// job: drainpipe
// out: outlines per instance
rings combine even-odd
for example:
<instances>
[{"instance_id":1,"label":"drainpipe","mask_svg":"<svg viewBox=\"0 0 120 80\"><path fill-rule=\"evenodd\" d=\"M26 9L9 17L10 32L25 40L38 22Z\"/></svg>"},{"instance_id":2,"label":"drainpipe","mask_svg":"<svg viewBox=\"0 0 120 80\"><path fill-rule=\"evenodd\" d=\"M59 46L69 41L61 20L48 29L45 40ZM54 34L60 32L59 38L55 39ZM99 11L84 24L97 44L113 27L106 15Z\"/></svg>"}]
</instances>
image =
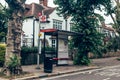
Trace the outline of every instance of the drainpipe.
<instances>
[{"instance_id":1,"label":"drainpipe","mask_svg":"<svg viewBox=\"0 0 120 80\"><path fill-rule=\"evenodd\" d=\"M67 32L67 19L65 19L65 29Z\"/></svg>"},{"instance_id":2,"label":"drainpipe","mask_svg":"<svg viewBox=\"0 0 120 80\"><path fill-rule=\"evenodd\" d=\"M33 43L32 45L34 48L35 44L35 40L34 42L35 36L35 23L36 19L37 18L33 17Z\"/></svg>"}]
</instances>

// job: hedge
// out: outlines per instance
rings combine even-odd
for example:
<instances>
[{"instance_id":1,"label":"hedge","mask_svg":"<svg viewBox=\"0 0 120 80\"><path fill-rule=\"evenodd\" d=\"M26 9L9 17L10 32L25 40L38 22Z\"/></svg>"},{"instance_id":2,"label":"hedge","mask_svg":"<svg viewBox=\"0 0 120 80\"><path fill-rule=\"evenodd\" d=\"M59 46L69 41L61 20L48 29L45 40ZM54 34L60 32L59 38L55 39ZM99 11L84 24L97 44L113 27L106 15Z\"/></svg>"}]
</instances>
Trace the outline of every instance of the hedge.
<instances>
[{"instance_id":1,"label":"hedge","mask_svg":"<svg viewBox=\"0 0 120 80\"><path fill-rule=\"evenodd\" d=\"M38 47L22 47L21 50L21 56L22 60L21 58L21 64L24 65L28 65L37 64L37 57L38 51ZM41 53L45 52L43 50L45 49L42 48L39 62L42 63L43 62L43 58L45 56ZM52 53L53 55L55 52L54 48L50 47L46 47L45 50L48 51L53 52ZM48 53L49 53L50 52L48 52Z\"/></svg>"},{"instance_id":2,"label":"hedge","mask_svg":"<svg viewBox=\"0 0 120 80\"><path fill-rule=\"evenodd\" d=\"M38 51L38 47L21 47L21 64L24 65L28 65L37 64L37 57ZM0 44L0 66L1 68L4 64L5 60L5 53L6 45L4 44ZM54 52L54 49L50 47L46 47L46 51L50 51ZM43 56L41 53L40 57L40 61L38 62L42 63L43 61ZM42 54L43 52L43 47L41 52Z\"/></svg>"},{"instance_id":3,"label":"hedge","mask_svg":"<svg viewBox=\"0 0 120 80\"><path fill-rule=\"evenodd\" d=\"M3 67L5 60L5 53L6 45L4 44L0 44L0 67Z\"/></svg>"},{"instance_id":4,"label":"hedge","mask_svg":"<svg viewBox=\"0 0 120 80\"><path fill-rule=\"evenodd\" d=\"M37 62L37 58L38 48L36 47L22 47L21 50L21 59L22 57L21 62L22 65L27 65L36 64Z\"/></svg>"}]
</instances>

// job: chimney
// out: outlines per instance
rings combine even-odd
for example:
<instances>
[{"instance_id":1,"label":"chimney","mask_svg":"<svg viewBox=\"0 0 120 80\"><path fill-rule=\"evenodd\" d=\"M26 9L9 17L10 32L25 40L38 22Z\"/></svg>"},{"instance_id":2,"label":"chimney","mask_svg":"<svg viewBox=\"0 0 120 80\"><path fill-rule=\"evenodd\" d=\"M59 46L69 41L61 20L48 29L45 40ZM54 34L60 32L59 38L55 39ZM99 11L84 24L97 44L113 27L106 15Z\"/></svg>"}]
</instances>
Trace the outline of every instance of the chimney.
<instances>
[{"instance_id":1,"label":"chimney","mask_svg":"<svg viewBox=\"0 0 120 80\"><path fill-rule=\"evenodd\" d=\"M39 0L39 3L42 4L42 5L47 7L48 5L47 6L48 0Z\"/></svg>"}]
</instances>

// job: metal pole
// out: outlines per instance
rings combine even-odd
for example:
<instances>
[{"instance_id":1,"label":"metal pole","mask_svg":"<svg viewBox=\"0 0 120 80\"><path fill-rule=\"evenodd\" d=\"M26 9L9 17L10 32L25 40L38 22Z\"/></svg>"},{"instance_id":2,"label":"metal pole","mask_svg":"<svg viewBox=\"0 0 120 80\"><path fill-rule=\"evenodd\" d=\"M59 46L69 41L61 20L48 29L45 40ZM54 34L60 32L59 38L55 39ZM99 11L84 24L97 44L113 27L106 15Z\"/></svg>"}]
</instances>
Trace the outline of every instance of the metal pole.
<instances>
[{"instance_id":1,"label":"metal pole","mask_svg":"<svg viewBox=\"0 0 120 80\"><path fill-rule=\"evenodd\" d=\"M58 49L59 43L58 37L59 37L58 32L57 31L56 40L56 57L58 58L58 54L59 48ZM58 66L58 59L57 61L56 65Z\"/></svg>"},{"instance_id":2,"label":"metal pole","mask_svg":"<svg viewBox=\"0 0 120 80\"><path fill-rule=\"evenodd\" d=\"M67 31L67 19L65 19L65 27L66 29L65 30Z\"/></svg>"},{"instance_id":3,"label":"metal pole","mask_svg":"<svg viewBox=\"0 0 120 80\"><path fill-rule=\"evenodd\" d=\"M34 42L35 32L34 34L35 30L35 20L36 20L33 16L33 42L32 46L34 47Z\"/></svg>"},{"instance_id":4,"label":"metal pole","mask_svg":"<svg viewBox=\"0 0 120 80\"><path fill-rule=\"evenodd\" d=\"M40 38L40 31L41 27L40 22L40 15L39 18L39 27L38 31L39 29L38 34L38 48L37 61L37 65L36 69L40 69L40 64L39 63L41 51L41 45L40 41L41 43Z\"/></svg>"}]
</instances>

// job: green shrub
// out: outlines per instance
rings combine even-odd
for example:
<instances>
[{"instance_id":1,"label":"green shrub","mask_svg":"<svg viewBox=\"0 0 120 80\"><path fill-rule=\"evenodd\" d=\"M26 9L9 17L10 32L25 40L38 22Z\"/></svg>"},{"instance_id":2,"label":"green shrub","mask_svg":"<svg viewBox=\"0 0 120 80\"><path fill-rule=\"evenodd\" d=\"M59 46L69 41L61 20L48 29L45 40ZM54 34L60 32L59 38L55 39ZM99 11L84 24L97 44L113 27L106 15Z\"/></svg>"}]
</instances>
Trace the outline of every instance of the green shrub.
<instances>
[{"instance_id":1,"label":"green shrub","mask_svg":"<svg viewBox=\"0 0 120 80\"><path fill-rule=\"evenodd\" d=\"M22 57L21 62L22 65L26 65L37 64L37 59L38 51L38 47L22 47L21 50L21 59ZM45 53L48 54L54 54L53 57L55 54L55 49L51 47L46 47L45 50L46 52ZM40 61L38 62L42 63L43 61L44 56L44 48L42 48L41 51L40 57Z\"/></svg>"},{"instance_id":2,"label":"green shrub","mask_svg":"<svg viewBox=\"0 0 120 80\"><path fill-rule=\"evenodd\" d=\"M14 55L14 56L10 58L10 61L6 64L8 65L8 69L9 69L11 74L18 74L19 69L18 68L20 65L20 59L16 56L18 55Z\"/></svg>"},{"instance_id":3,"label":"green shrub","mask_svg":"<svg viewBox=\"0 0 120 80\"><path fill-rule=\"evenodd\" d=\"M1 68L4 64L5 60L5 48L6 50L5 45L0 45L0 66Z\"/></svg>"},{"instance_id":4,"label":"green shrub","mask_svg":"<svg viewBox=\"0 0 120 80\"><path fill-rule=\"evenodd\" d=\"M38 52L38 48L36 47L22 47L21 49L21 53L23 54L26 53L24 54L36 53Z\"/></svg>"},{"instance_id":5,"label":"green shrub","mask_svg":"<svg viewBox=\"0 0 120 80\"><path fill-rule=\"evenodd\" d=\"M45 53L48 54L55 54L55 49L52 47L45 47ZM43 51L40 53L44 53L44 48L43 47L41 51Z\"/></svg>"},{"instance_id":6,"label":"green shrub","mask_svg":"<svg viewBox=\"0 0 120 80\"><path fill-rule=\"evenodd\" d=\"M90 65L91 61L90 58L89 58L87 53L85 54L84 55L81 51L81 54L79 50L78 53L75 55L74 62L73 61L74 65Z\"/></svg>"},{"instance_id":7,"label":"green shrub","mask_svg":"<svg viewBox=\"0 0 120 80\"><path fill-rule=\"evenodd\" d=\"M36 64L37 62L37 58L38 48L36 47L22 47L21 50L21 59L22 57L21 62L22 65L27 65Z\"/></svg>"}]
</instances>

